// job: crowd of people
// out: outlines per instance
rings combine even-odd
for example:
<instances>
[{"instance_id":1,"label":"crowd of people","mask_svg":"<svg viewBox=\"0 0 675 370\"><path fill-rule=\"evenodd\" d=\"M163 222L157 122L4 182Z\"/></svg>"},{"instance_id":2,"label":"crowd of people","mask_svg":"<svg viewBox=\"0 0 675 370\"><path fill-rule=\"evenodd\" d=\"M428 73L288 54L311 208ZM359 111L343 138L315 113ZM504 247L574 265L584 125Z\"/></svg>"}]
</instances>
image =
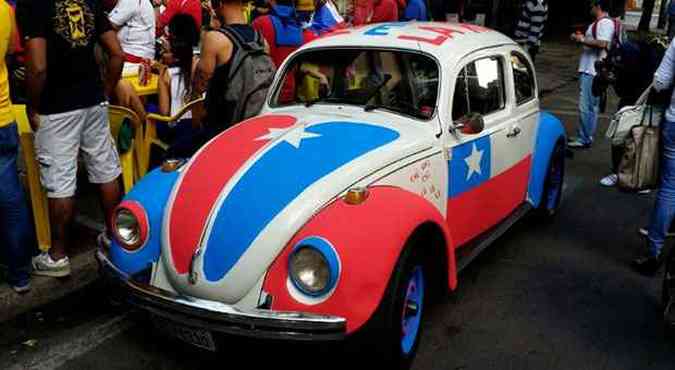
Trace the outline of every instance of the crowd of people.
<instances>
[{"instance_id":1,"label":"crowd of people","mask_svg":"<svg viewBox=\"0 0 675 370\"><path fill-rule=\"evenodd\" d=\"M303 45L336 29L373 23L430 19L424 0L354 0L343 18L333 0L255 0L249 14L241 0L53 0L39 2L35 0L0 0L0 183L0 232L9 240L3 250L9 270L9 282L18 293L29 290L30 273L57 277L71 274L67 248L71 241L69 231L75 209L78 162L85 165L90 183L98 184L101 203L108 224L121 197L119 155L109 129L107 102L131 108L144 121L148 112L174 117L189 103L203 98L204 102L167 127L158 127L158 134L170 144L166 156L188 157L209 140L233 124L255 115L260 111L275 72L291 53ZM569 36L583 48L578 70L580 81L578 136L568 143L572 149L586 149L593 144L601 100L594 88L597 63L605 59L611 49L629 50L630 43L623 40L621 23L608 15L605 0L592 0L593 23L584 31ZM34 244L26 199L17 176L17 132L10 95L26 103L29 121L35 133L35 146L41 182L47 193L52 234L50 251L37 254L25 246ZM647 235L649 246L646 257L636 260L636 268L651 271L660 265L662 246L675 212L675 165L663 165L663 180ZM538 53L548 13L548 0L524 0L514 36L534 59ZM647 88L652 76L656 71L655 88L666 91L672 84L672 65L675 52L672 45L657 72L658 63L646 69L644 61L633 63L639 78L628 84L619 106L633 104L640 91ZM137 95L131 83L121 77L125 67L143 65L150 60L158 76L157 96L144 99ZM600 182L607 187L617 183L617 162L623 156L622 148L616 146L613 151L613 171ZM664 129L667 160L674 163L675 135ZM296 93L293 78L285 80L280 95ZM98 238L99 245L109 245L111 225L106 225L106 230ZM666 113L666 122L675 122L674 107Z\"/></svg>"},{"instance_id":2,"label":"crowd of people","mask_svg":"<svg viewBox=\"0 0 675 370\"><path fill-rule=\"evenodd\" d=\"M98 244L110 245L112 212L122 197L120 160L115 142L110 133L107 104L121 105L134 111L143 123L148 112L174 117L190 102L204 98L204 103L187 112L169 126L158 126L158 135L170 143L166 156L188 157L207 141L233 124L259 113L276 70L291 53L303 45L335 29L374 23L429 19L425 0L358 0L350 2L349 17L343 17L332 0L255 0L249 13L242 0L49 0L0 0L0 197L0 231L8 242L2 248L4 262L8 265L8 282L18 294L30 290L30 274L61 277L71 274L67 247L73 242L69 233L74 217L78 164L85 164L89 182L98 186L101 205L105 215L106 230L98 236ZM17 174L18 135L11 101L26 104L29 122L35 133L35 151L40 173L40 181L47 194L51 233L51 248L45 253L29 247L36 244L28 204ZM129 80L122 78L123 69L140 69L149 64L158 76L156 97L140 97ZM293 89L293 81L287 81L283 89Z\"/></svg>"}]
</instances>

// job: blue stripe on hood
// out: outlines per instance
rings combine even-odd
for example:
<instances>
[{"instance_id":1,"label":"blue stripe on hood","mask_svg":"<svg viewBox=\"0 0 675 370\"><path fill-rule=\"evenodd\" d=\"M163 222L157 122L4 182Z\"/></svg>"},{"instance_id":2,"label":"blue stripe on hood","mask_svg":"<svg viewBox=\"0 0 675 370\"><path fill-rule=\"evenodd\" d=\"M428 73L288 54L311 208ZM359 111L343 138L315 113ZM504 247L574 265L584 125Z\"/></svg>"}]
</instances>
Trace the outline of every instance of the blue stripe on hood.
<instances>
[{"instance_id":1,"label":"blue stripe on hood","mask_svg":"<svg viewBox=\"0 0 675 370\"><path fill-rule=\"evenodd\" d=\"M304 131L321 136L302 139L298 149L282 139L253 164L231 191L218 211L204 255L204 273L207 280L213 282L221 280L247 250L253 241L268 224L275 217L308 187L348 163L369 152L396 140L400 135L395 130L368 124L349 122L329 122L308 127Z\"/></svg>"}]
</instances>

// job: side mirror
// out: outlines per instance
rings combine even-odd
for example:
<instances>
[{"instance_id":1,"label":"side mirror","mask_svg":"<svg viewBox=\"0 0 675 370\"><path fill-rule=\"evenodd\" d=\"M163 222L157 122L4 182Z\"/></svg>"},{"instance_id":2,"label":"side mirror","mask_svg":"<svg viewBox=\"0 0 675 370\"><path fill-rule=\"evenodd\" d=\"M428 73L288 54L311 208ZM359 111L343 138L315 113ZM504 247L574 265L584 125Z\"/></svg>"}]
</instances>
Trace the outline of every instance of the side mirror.
<instances>
[{"instance_id":1,"label":"side mirror","mask_svg":"<svg viewBox=\"0 0 675 370\"><path fill-rule=\"evenodd\" d=\"M473 135L478 134L482 132L484 128L484 121L482 116L478 113L468 113L455 122L454 126L454 130L460 130L461 133L469 135Z\"/></svg>"}]
</instances>

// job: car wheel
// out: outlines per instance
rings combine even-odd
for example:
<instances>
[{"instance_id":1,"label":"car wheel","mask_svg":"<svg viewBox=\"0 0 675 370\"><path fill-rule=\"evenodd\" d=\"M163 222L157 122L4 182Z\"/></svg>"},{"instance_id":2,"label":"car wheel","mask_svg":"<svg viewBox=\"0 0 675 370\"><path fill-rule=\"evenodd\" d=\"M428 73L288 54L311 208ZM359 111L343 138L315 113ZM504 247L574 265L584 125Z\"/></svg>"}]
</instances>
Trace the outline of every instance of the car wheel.
<instances>
[{"instance_id":1,"label":"car wheel","mask_svg":"<svg viewBox=\"0 0 675 370\"><path fill-rule=\"evenodd\" d=\"M665 270L662 288L662 301L664 312L664 324L666 331L666 333L672 337L675 333L675 249L672 248L666 259L665 264Z\"/></svg>"},{"instance_id":2,"label":"car wheel","mask_svg":"<svg viewBox=\"0 0 675 370\"><path fill-rule=\"evenodd\" d=\"M537 210L538 218L545 220L551 220L559 211L562 199L565 174L565 150L563 142L559 141L556 145L552 153L544 184L541 203Z\"/></svg>"},{"instance_id":3,"label":"car wheel","mask_svg":"<svg viewBox=\"0 0 675 370\"><path fill-rule=\"evenodd\" d=\"M415 357L420 340L425 302L427 290L427 284L424 265L412 246L406 248L399 259L395 270L391 277L387 290L375 313L364 329L361 337L358 341L359 351L366 357L373 360L383 368L392 369L409 369Z\"/></svg>"}]
</instances>

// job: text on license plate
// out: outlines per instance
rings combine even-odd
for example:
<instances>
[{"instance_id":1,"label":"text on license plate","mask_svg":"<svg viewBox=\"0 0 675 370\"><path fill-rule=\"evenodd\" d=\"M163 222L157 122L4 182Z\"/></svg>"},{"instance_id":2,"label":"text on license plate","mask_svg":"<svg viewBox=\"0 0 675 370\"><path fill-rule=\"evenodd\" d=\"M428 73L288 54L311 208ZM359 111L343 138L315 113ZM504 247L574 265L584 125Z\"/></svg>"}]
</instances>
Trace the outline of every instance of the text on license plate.
<instances>
[{"instance_id":1,"label":"text on license plate","mask_svg":"<svg viewBox=\"0 0 675 370\"><path fill-rule=\"evenodd\" d=\"M211 332L203 329L184 326L154 315L153 320L156 327L160 330L172 336L192 345L212 351L217 350Z\"/></svg>"}]
</instances>

